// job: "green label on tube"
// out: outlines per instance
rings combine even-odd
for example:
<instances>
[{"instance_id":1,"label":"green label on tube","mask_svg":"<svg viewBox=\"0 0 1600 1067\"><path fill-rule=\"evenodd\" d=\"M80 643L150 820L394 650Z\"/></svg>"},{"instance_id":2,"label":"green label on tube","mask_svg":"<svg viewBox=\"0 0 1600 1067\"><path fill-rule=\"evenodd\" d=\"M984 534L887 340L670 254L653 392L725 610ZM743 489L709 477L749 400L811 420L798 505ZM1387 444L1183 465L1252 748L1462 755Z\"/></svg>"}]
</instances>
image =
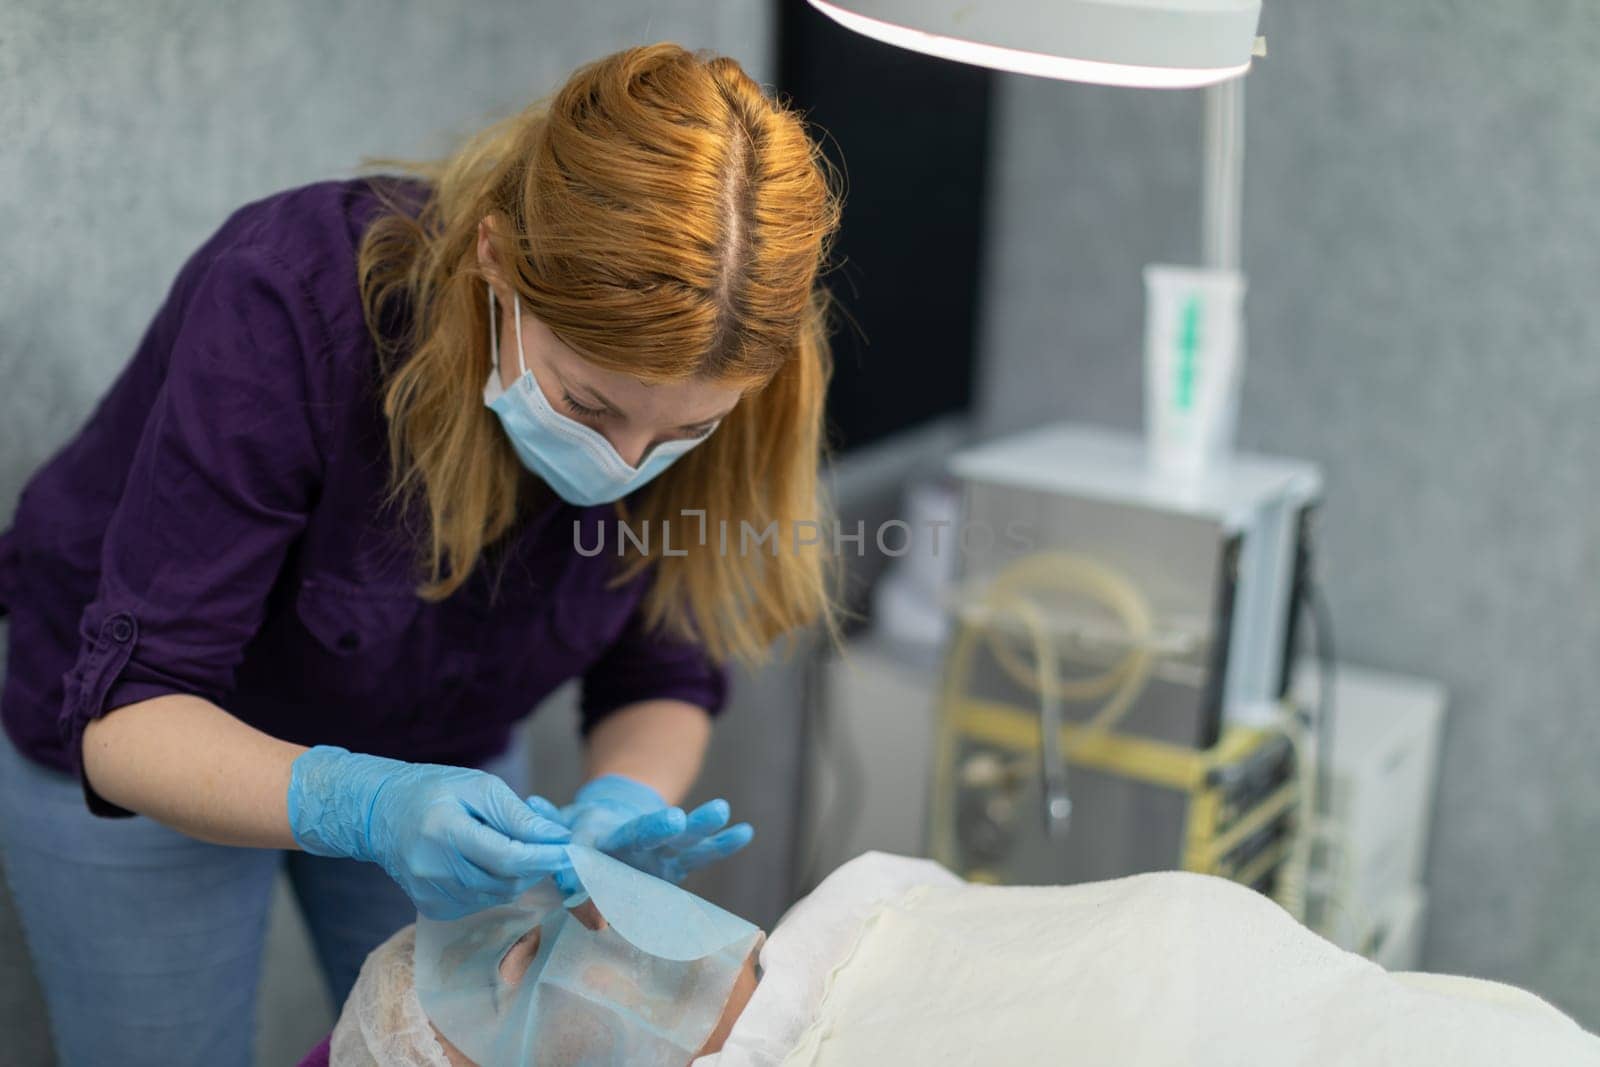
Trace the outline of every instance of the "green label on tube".
<instances>
[{"instance_id":1,"label":"green label on tube","mask_svg":"<svg viewBox=\"0 0 1600 1067\"><path fill-rule=\"evenodd\" d=\"M1177 340L1178 357L1175 363L1175 384L1174 397L1176 409L1186 412L1193 407L1200 340L1201 301L1197 295L1191 294L1184 302L1179 318L1179 328Z\"/></svg>"}]
</instances>

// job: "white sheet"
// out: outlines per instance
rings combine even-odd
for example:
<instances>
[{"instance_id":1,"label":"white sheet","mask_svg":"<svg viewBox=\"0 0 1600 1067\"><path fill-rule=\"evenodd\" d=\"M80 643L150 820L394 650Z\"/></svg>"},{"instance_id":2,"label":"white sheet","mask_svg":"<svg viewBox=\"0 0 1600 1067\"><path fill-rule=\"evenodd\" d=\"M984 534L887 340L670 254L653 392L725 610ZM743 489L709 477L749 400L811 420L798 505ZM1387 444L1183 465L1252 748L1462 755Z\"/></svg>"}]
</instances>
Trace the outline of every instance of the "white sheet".
<instances>
[{"instance_id":1,"label":"white sheet","mask_svg":"<svg viewBox=\"0 0 1600 1067\"><path fill-rule=\"evenodd\" d=\"M1467 1067L1536 1064L1600 1067L1600 1041L1534 995L1495 983L1433 975L1393 975L1316 937L1260 895L1219 879L1172 872L1072 887L968 887L927 861L871 854L842 867L780 923L762 957L768 974L721 1055L696 1061L702 1067L761 1067L873 1063L966 1064L976 1062L1139 1065L1338 1064Z\"/></svg>"},{"instance_id":2,"label":"white sheet","mask_svg":"<svg viewBox=\"0 0 1600 1067\"><path fill-rule=\"evenodd\" d=\"M933 861L869 851L837 868L813 891L790 908L770 934L759 956L763 978L719 1053L695 1059L693 1067L776 1067L794 1047L808 1024L817 1017L831 973L850 954L871 914L881 905L917 886L959 887L966 883Z\"/></svg>"}]
</instances>

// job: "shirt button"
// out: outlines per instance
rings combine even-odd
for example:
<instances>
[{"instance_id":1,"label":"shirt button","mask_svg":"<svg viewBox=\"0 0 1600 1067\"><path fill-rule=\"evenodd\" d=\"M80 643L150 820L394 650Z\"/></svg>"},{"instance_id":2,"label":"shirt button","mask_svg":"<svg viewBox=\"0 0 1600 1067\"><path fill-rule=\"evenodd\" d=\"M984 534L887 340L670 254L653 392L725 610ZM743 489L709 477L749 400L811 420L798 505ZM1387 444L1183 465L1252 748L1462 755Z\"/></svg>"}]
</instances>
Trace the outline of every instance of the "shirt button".
<instances>
[{"instance_id":1,"label":"shirt button","mask_svg":"<svg viewBox=\"0 0 1600 1067\"><path fill-rule=\"evenodd\" d=\"M124 616L117 616L112 619L110 631L113 640L119 643L126 643L133 637L133 624Z\"/></svg>"},{"instance_id":2,"label":"shirt button","mask_svg":"<svg viewBox=\"0 0 1600 1067\"><path fill-rule=\"evenodd\" d=\"M337 641L337 646L340 650L348 652L356 650L360 644L360 639L358 634L353 631L347 631L340 635Z\"/></svg>"}]
</instances>

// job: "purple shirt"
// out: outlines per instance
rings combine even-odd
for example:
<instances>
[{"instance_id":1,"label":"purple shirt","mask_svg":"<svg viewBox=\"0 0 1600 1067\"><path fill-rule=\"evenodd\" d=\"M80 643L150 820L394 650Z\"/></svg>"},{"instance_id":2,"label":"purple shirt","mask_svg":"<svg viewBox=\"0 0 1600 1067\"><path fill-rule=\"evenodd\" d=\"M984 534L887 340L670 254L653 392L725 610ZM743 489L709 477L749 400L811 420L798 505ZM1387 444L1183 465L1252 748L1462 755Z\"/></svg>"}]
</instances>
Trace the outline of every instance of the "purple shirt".
<instances>
[{"instance_id":1,"label":"purple shirt","mask_svg":"<svg viewBox=\"0 0 1600 1067\"><path fill-rule=\"evenodd\" d=\"M582 676L582 730L619 707L648 698L676 698L716 712L725 698L726 674L696 646L644 630L639 607L649 576L613 588L615 551L587 558L574 551L575 523L591 547L611 507L575 508L545 494L459 591L440 603L418 598L418 540L384 504L390 473L377 358L362 315L354 260L360 235L379 207L366 178L296 188L240 208L185 264L134 355L79 434L31 478L22 494L12 528L0 536L0 604L10 613L10 651L0 710L8 735L31 759L81 774L81 736L88 721L120 706L169 693L199 694L274 737L421 761L474 765L504 750L511 727L564 681ZM102 814L123 813L84 785L90 809ZM425 186L400 185L417 201Z\"/></svg>"}]
</instances>

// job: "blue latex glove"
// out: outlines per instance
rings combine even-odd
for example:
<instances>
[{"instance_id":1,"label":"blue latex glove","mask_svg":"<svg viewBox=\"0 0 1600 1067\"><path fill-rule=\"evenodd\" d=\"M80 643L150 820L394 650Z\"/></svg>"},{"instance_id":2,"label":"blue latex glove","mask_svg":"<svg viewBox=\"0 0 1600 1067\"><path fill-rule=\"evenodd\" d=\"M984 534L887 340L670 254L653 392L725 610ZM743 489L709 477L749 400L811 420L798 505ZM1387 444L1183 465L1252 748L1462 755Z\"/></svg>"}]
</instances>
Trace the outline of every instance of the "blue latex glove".
<instances>
[{"instance_id":1,"label":"blue latex glove","mask_svg":"<svg viewBox=\"0 0 1600 1067\"><path fill-rule=\"evenodd\" d=\"M287 797L289 823L296 842L308 853L377 862L404 890L427 919L450 919L508 902L539 881L569 867L565 849L572 832L523 801L502 779L479 770L408 762L355 753L333 746L316 746L293 762Z\"/></svg>"},{"instance_id":2,"label":"blue latex glove","mask_svg":"<svg viewBox=\"0 0 1600 1067\"><path fill-rule=\"evenodd\" d=\"M572 843L591 846L659 878L678 884L691 871L736 853L753 839L753 828L743 823L727 828L731 808L724 799L710 801L686 815L680 808L671 806L651 787L624 775L609 774L591 780L578 790L573 803L559 810L538 798L529 798L529 805L537 812L572 828ZM557 872L556 884L571 898L581 894L581 887L569 870Z\"/></svg>"}]
</instances>

